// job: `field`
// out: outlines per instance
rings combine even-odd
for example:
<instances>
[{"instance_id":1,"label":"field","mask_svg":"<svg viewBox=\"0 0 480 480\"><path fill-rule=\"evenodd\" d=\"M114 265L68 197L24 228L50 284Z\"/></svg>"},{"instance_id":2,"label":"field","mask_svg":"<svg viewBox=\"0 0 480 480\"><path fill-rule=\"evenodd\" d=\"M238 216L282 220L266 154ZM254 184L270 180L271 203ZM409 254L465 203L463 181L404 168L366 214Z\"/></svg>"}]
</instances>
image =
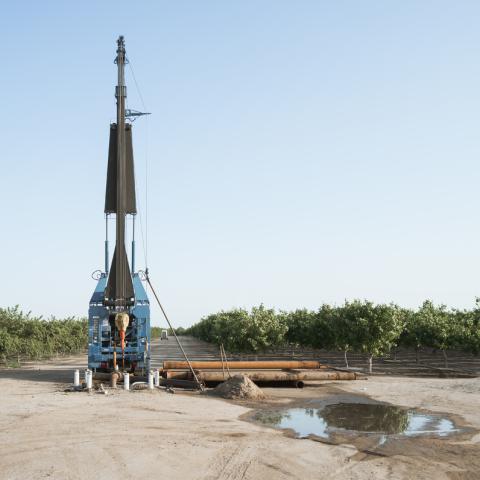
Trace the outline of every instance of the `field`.
<instances>
[{"instance_id":1,"label":"field","mask_svg":"<svg viewBox=\"0 0 480 480\"><path fill-rule=\"evenodd\" d=\"M266 388L267 401L260 404L225 401L195 393L138 392L109 391L108 395L64 392L66 383L71 382L73 369L85 367L85 355L61 357L47 361L26 363L23 368L0 369L0 400L2 404L0 419L0 440L3 447L0 453L0 479L49 478L57 479L124 478L240 479L397 478L475 479L480 467L479 452L480 430L480 378L430 378L441 370L442 357L428 352L422 353L434 368L421 369L410 352L399 352L396 362L378 362L378 374L353 382L317 382L304 389ZM363 396L396 404L450 414L461 425L468 426L468 435L403 443L401 451L393 444L387 450L375 451L353 444L331 445L310 440L295 439L280 431L246 421L251 409L276 407L340 394ZM183 342L192 358L214 358L217 354L217 346L186 337ZM181 358L172 337L167 341L154 340L153 359L158 365L165 357ZM475 357L458 354L458 363L451 363L450 368L459 371L479 371L478 361ZM365 368L365 358L351 358L353 368ZM325 354L330 363L342 362L342 354ZM294 353L295 357L318 355L312 351ZM406 376L406 367L419 368L413 376ZM293 352L283 351L274 355L291 356ZM438 357L438 368L433 362Z\"/></svg>"}]
</instances>

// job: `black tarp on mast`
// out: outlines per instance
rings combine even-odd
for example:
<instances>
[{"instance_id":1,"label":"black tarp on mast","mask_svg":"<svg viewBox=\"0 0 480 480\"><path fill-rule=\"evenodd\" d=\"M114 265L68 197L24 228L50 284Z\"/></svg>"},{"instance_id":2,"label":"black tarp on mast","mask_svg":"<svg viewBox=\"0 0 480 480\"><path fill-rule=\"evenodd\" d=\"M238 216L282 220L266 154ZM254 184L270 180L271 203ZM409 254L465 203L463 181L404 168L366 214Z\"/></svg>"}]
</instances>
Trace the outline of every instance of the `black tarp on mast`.
<instances>
[{"instance_id":1,"label":"black tarp on mast","mask_svg":"<svg viewBox=\"0 0 480 480\"><path fill-rule=\"evenodd\" d=\"M125 122L125 105L126 91L124 69L126 61L126 55L124 39L121 35L117 41L117 56L115 60L118 71L118 80L115 92L117 107L117 123L110 126L109 152L105 204L105 214L116 213L116 244L105 293L105 303L121 310L134 303L134 292L131 273L125 246L125 220L127 214L136 214L136 206L132 136L132 125Z\"/></svg>"}]
</instances>

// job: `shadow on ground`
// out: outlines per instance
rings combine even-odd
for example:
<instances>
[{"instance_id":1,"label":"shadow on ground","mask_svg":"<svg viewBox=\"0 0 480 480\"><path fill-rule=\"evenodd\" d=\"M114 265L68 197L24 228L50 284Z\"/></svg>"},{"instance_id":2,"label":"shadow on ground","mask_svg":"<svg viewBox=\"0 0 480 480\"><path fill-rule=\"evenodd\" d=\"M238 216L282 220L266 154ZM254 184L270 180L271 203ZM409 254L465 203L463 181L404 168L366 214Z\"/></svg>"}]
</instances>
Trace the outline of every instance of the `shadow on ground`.
<instances>
[{"instance_id":1,"label":"shadow on ground","mask_svg":"<svg viewBox=\"0 0 480 480\"><path fill-rule=\"evenodd\" d=\"M27 369L11 368L9 369L0 369L0 380L4 379L8 379L24 381L45 382L56 383L60 382L71 383L73 382L73 374L74 368L54 369Z\"/></svg>"}]
</instances>

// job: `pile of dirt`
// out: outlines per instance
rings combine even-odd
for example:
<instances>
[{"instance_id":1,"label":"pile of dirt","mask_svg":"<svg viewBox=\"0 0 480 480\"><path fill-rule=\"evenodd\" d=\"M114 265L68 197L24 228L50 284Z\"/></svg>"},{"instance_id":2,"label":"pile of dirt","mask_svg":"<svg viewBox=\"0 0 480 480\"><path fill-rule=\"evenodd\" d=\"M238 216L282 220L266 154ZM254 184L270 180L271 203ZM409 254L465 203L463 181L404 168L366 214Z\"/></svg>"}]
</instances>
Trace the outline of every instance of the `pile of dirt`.
<instances>
[{"instance_id":1,"label":"pile of dirt","mask_svg":"<svg viewBox=\"0 0 480 480\"><path fill-rule=\"evenodd\" d=\"M265 397L263 392L253 381L248 378L248 376L239 374L240 375L235 375L226 381L218 385L211 393L228 399L264 399Z\"/></svg>"}]
</instances>

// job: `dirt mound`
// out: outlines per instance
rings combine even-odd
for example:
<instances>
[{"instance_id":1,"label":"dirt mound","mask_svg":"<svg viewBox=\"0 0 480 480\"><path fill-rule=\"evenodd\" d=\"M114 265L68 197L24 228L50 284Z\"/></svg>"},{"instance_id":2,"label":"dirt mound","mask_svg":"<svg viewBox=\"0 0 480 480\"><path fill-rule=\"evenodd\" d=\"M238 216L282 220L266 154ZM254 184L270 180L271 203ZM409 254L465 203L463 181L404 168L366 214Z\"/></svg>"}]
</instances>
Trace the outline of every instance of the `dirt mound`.
<instances>
[{"instance_id":1,"label":"dirt mound","mask_svg":"<svg viewBox=\"0 0 480 480\"><path fill-rule=\"evenodd\" d=\"M240 374L232 377L226 381L218 385L211 393L228 399L262 399L266 397L263 392L258 386L245 375L240 375Z\"/></svg>"}]
</instances>

